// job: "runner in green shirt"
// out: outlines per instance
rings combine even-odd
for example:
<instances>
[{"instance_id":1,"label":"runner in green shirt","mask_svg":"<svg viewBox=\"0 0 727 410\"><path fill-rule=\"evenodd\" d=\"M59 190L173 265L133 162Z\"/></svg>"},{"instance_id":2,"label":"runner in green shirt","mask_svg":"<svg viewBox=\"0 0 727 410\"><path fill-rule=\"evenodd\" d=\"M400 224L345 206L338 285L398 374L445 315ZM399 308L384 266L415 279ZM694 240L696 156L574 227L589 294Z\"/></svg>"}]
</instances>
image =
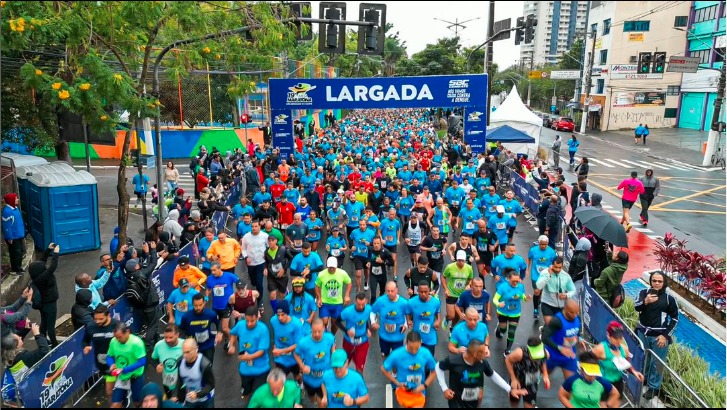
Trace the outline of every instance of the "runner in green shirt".
<instances>
[{"instance_id":1,"label":"runner in green shirt","mask_svg":"<svg viewBox=\"0 0 727 410\"><path fill-rule=\"evenodd\" d=\"M332 256L327 259L327 269L318 275L315 288L317 304L319 308L319 316L323 321L326 329L331 322L331 331L334 335L337 330L336 322L339 318L345 304L350 304L350 292L352 287L351 278L344 270L337 268L338 264L337 258Z\"/></svg>"},{"instance_id":2,"label":"runner in green shirt","mask_svg":"<svg viewBox=\"0 0 727 410\"><path fill-rule=\"evenodd\" d=\"M114 339L111 340L107 354L107 364L109 365L111 374L117 378L112 395L112 407L121 406L129 391L131 389L132 399L135 407L139 407L141 400L141 391L144 385L144 367L146 364L146 351L144 341L136 335L131 334L131 331L125 323L119 322L114 330Z\"/></svg>"},{"instance_id":3,"label":"runner in green shirt","mask_svg":"<svg viewBox=\"0 0 727 410\"><path fill-rule=\"evenodd\" d=\"M442 274L442 287L444 288L446 299L446 320L449 324L450 332L451 335L452 328L457 324L459 318L456 314L455 306L459 297L465 290L469 289L470 283L474 276L472 266L466 263L467 255L465 251L459 250L456 254L456 262L450 264L446 266ZM443 324L446 328L447 323Z\"/></svg>"},{"instance_id":4,"label":"runner in green shirt","mask_svg":"<svg viewBox=\"0 0 727 410\"><path fill-rule=\"evenodd\" d=\"M273 368L270 372L267 378L267 383L259 387L253 394L247 407L250 408L292 408L301 403L301 390L297 383L293 380L286 380L286 376L284 372L277 368Z\"/></svg>"},{"instance_id":5,"label":"runner in green shirt","mask_svg":"<svg viewBox=\"0 0 727 410\"><path fill-rule=\"evenodd\" d=\"M179 358L182 357L182 344L179 340L180 330L175 324L171 323L165 327L164 334L164 339L156 343L151 358L156 364L156 372L162 375L162 384L167 397L171 397L172 391L176 388L178 372L178 368L177 363Z\"/></svg>"},{"instance_id":6,"label":"runner in green shirt","mask_svg":"<svg viewBox=\"0 0 727 410\"><path fill-rule=\"evenodd\" d=\"M273 227L273 223L269 221L265 224L263 231L269 235L270 236L272 236L276 238L278 243L278 246L282 246L284 243L284 241L282 233L277 229Z\"/></svg>"}]
</instances>

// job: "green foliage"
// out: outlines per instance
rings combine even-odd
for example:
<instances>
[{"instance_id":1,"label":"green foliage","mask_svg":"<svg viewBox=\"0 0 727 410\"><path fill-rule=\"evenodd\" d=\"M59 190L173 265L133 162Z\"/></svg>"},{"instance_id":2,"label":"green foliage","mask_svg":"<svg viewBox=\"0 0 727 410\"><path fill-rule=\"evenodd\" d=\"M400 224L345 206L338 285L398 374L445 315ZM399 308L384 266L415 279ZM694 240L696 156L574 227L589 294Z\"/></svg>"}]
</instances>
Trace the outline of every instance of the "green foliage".
<instances>
[{"instance_id":1,"label":"green foliage","mask_svg":"<svg viewBox=\"0 0 727 410\"><path fill-rule=\"evenodd\" d=\"M582 64L581 66L583 55L584 43L582 38L577 38L573 43L566 53L565 53L560 57L560 61L558 63L558 68L562 70L581 70Z\"/></svg>"},{"instance_id":2,"label":"green foliage","mask_svg":"<svg viewBox=\"0 0 727 410\"><path fill-rule=\"evenodd\" d=\"M428 44L425 49L413 55L407 60L400 60L400 64L396 68L397 75L405 76L416 75L434 75L459 74L464 72L466 63L465 60L467 56L462 55L462 52L459 37L438 39L436 44Z\"/></svg>"}]
</instances>

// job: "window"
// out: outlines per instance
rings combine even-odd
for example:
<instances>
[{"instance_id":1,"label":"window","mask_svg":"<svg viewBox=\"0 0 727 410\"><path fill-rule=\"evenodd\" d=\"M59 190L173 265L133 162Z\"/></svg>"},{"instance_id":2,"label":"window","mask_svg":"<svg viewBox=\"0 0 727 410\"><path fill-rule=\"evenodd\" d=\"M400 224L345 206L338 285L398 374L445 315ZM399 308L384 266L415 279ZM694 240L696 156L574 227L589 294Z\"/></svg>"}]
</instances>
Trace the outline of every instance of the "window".
<instances>
[{"instance_id":1,"label":"window","mask_svg":"<svg viewBox=\"0 0 727 410\"><path fill-rule=\"evenodd\" d=\"M599 64L601 64L602 65L607 63L608 51L609 50L600 50L600 57Z\"/></svg>"},{"instance_id":2,"label":"window","mask_svg":"<svg viewBox=\"0 0 727 410\"><path fill-rule=\"evenodd\" d=\"M670 96L679 95L680 91L680 86L678 85L674 85L672 86L668 86L667 89L667 95L672 95Z\"/></svg>"},{"instance_id":3,"label":"window","mask_svg":"<svg viewBox=\"0 0 727 410\"><path fill-rule=\"evenodd\" d=\"M710 59L710 51L712 50L699 50L697 51L691 51L689 52L691 57L699 57L700 59L700 64L706 64L710 62L709 57Z\"/></svg>"},{"instance_id":4,"label":"window","mask_svg":"<svg viewBox=\"0 0 727 410\"><path fill-rule=\"evenodd\" d=\"M700 22L714 20L717 16L718 9L718 5L714 5L712 6L696 10L695 15L695 23Z\"/></svg>"},{"instance_id":5,"label":"window","mask_svg":"<svg viewBox=\"0 0 727 410\"><path fill-rule=\"evenodd\" d=\"M623 32L640 32L649 31L650 25L650 21L624 21Z\"/></svg>"},{"instance_id":6,"label":"window","mask_svg":"<svg viewBox=\"0 0 727 410\"><path fill-rule=\"evenodd\" d=\"M675 16L674 28L675 27L687 27L688 23L688 16Z\"/></svg>"},{"instance_id":7,"label":"window","mask_svg":"<svg viewBox=\"0 0 727 410\"><path fill-rule=\"evenodd\" d=\"M725 48L723 47L724 48L719 48L715 50L715 63L720 62L724 62L725 60Z\"/></svg>"},{"instance_id":8,"label":"window","mask_svg":"<svg viewBox=\"0 0 727 410\"><path fill-rule=\"evenodd\" d=\"M611 19L607 19L603 21L603 35L606 35L610 33Z\"/></svg>"},{"instance_id":9,"label":"window","mask_svg":"<svg viewBox=\"0 0 727 410\"><path fill-rule=\"evenodd\" d=\"M591 26L591 31L592 33L596 33L597 31L597 23L593 23Z\"/></svg>"},{"instance_id":10,"label":"window","mask_svg":"<svg viewBox=\"0 0 727 410\"><path fill-rule=\"evenodd\" d=\"M596 92L596 94L603 94L605 86L605 79L597 79Z\"/></svg>"}]
</instances>

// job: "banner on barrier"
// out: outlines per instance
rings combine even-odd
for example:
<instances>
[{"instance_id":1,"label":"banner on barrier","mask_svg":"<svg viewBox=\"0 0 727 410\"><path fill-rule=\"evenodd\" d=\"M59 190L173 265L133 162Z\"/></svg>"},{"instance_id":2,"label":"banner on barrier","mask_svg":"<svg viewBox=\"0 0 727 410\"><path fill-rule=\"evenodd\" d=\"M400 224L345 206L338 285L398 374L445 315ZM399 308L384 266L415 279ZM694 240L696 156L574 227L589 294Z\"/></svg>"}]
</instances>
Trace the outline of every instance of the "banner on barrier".
<instances>
[{"instance_id":1,"label":"banner on barrier","mask_svg":"<svg viewBox=\"0 0 727 410\"><path fill-rule=\"evenodd\" d=\"M464 122L464 134L465 142L470 145L474 154L486 152L486 142L487 114L487 106L476 106L465 109Z\"/></svg>"},{"instance_id":2,"label":"banner on barrier","mask_svg":"<svg viewBox=\"0 0 727 410\"><path fill-rule=\"evenodd\" d=\"M537 188L526 182L519 174L512 172L512 175L514 179L513 186L513 190L516 195L533 215L537 215L538 202L540 199L540 194Z\"/></svg>"},{"instance_id":3,"label":"banner on barrier","mask_svg":"<svg viewBox=\"0 0 727 410\"><path fill-rule=\"evenodd\" d=\"M94 354L83 355L82 342L85 332L85 328L81 328L42 359L18 383L17 389L25 408L46 408L61 407L95 372Z\"/></svg>"},{"instance_id":4,"label":"banner on barrier","mask_svg":"<svg viewBox=\"0 0 727 410\"><path fill-rule=\"evenodd\" d=\"M607 341L607 336L606 331L608 324L612 321L617 321L625 328L624 339L628 346L629 351L632 355L630 361L632 365L637 371L642 372L644 363L645 353L638 338L633 332L612 310L594 290L588 284L588 277L583 282L583 299L581 305L581 315L585 329L596 342ZM641 383L629 373L626 379L626 385L634 398L641 398Z\"/></svg>"}]
</instances>

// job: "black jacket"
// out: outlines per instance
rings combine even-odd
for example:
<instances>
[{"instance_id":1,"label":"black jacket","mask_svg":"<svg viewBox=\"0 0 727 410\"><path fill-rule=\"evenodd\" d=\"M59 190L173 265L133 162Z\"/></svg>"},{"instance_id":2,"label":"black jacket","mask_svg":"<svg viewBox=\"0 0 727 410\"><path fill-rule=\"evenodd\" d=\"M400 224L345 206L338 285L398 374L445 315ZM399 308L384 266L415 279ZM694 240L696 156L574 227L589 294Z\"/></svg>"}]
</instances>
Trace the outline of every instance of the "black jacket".
<instances>
[{"instance_id":1,"label":"black jacket","mask_svg":"<svg viewBox=\"0 0 727 410\"><path fill-rule=\"evenodd\" d=\"M29 369L46 356L50 351L50 347L47 338L43 335L38 335L34 337L38 348L33 351L22 350L19 354L16 355L11 367L18 363L22 361Z\"/></svg>"},{"instance_id":2,"label":"black jacket","mask_svg":"<svg viewBox=\"0 0 727 410\"><path fill-rule=\"evenodd\" d=\"M94 323L92 311L90 307L92 298L92 294L90 290L86 289L79 289L76 293L76 302L71 309L71 318L74 329L75 330Z\"/></svg>"},{"instance_id":3,"label":"black jacket","mask_svg":"<svg viewBox=\"0 0 727 410\"><path fill-rule=\"evenodd\" d=\"M668 287L668 276L661 274L664 279L663 288L657 294L658 298L656 302L649 304L645 304L645 299L649 292L657 292L651 288L641 290L635 304L635 309L639 314L639 322L637 326L637 331L643 332L646 336L666 336L671 343L671 337L678 322L679 311L676 299L672 296L665 292Z\"/></svg>"},{"instance_id":4,"label":"black jacket","mask_svg":"<svg viewBox=\"0 0 727 410\"><path fill-rule=\"evenodd\" d=\"M560 224L560 208L558 204L551 204L546 212L546 225L549 230L558 231Z\"/></svg>"},{"instance_id":5,"label":"black jacket","mask_svg":"<svg viewBox=\"0 0 727 410\"><path fill-rule=\"evenodd\" d=\"M150 254L140 256L139 263L142 268L131 272L126 271L126 275L127 281L135 280L136 277L140 276L144 278L148 281L149 287L147 294L146 309L156 308L159 303L159 296L155 286L151 281L150 277L156 266L158 257L156 250L151 250Z\"/></svg>"},{"instance_id":6,"label":"black jacket","mask_svg":"<svg viewBox=\"0 0 727 410\"><path fill-rule=\"evenodd\" d=\"M59 295L56 278L54 273L58 264L58 254L51 249L46 249L41 256L40 260L31 263L28 269L31 279L41 293L41 299L43 304L51 303L55 302L59 299ZM47 259L52 253L52 257L50 265L46 268L46 263Z\"/></svg>"}]
</instances>

